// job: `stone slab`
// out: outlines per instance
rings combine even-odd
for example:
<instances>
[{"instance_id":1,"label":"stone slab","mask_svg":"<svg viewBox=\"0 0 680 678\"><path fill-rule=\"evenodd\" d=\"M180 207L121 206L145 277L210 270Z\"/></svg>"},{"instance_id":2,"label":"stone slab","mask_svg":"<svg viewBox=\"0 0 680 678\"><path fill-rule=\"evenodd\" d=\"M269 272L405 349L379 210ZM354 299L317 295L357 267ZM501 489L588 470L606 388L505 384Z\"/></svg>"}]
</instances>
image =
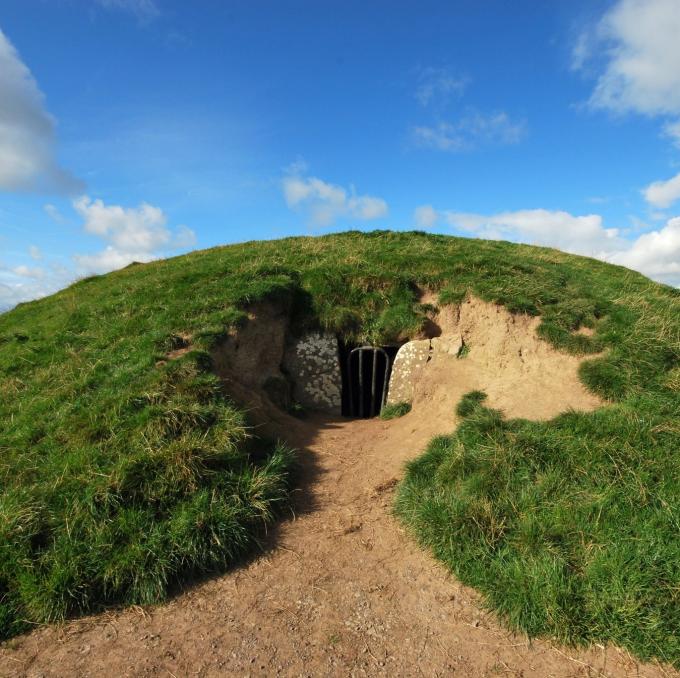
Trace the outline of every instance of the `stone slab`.
<instances>
[{"instance_id":1,"label":"stone slab","mask_svg":"<svg viewBox=\"0 0 680 678\"><path fill-rule=\"evenodd\" d=\"M394 360L390 377L387 401L388 405L404 402L410 403L413 398L414 385L421 370L430 358L431 350L431 343L429 339L406 342L399 350Z\"/></svg>"}]
</instances>

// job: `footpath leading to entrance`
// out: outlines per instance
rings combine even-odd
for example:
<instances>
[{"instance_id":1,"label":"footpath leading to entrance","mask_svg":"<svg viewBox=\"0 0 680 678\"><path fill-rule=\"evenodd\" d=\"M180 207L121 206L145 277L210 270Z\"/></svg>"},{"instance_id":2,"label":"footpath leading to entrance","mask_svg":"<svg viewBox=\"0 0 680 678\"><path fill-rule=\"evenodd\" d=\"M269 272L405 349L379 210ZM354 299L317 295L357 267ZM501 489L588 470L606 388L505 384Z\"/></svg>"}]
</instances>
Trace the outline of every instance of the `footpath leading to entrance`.
<instances>
[{"instance_id":1,"label":"footpath leading to entrance","mask_svg":"<svg viewBox=\"0 0 680 678\"><path fill-rule=\"evenodd\" d=\"M268 536L264 552L226 575L199 584L159 607L106 613L56 627L41 628L0 647L0 676L350 676L373 675L406 676L652 676L671 675L660 667L639 664L620 649L595 647L583 652L509 634L492 614L484 612L475 593L458 583L429 554L420 550L391 514L392 497L405 460L416 456L433 435L443 433L441 420L412 413L394 421L312 419L302 422L287 418L280 422L299 446L304 475L296 501L296 514Z\"/></svg>"}]
</instances>

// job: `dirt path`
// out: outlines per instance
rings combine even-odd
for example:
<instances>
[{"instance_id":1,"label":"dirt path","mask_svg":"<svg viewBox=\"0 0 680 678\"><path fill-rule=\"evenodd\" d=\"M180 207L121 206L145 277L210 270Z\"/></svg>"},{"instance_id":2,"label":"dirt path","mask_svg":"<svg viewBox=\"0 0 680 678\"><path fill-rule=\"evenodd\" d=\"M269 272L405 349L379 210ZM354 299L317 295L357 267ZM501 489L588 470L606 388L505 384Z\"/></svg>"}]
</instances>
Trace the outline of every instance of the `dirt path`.
<instances>
[{"instance_id":1,"label":"dirt path","mask_svg":"<svg viewBox=\"0 0 680 678\"><path fill-rule=\"evenodd\" d=\"M406 676L653 676L670 674L660 667L640 665L623 652L613 648L595 648L584 653L508 634L491 614L483 612L474 593L453 579L431 556L419 549L390 514L394 488L406 459L416 455L432 435L439 432L408 416L392 422L315 419L305 422L283 422L301 448L306 474L297 502L297 517L283 522L269 537L269 548L245 566L186 591L166 605L150 609L131 609L95 616L58 627L41 628L0 647L0 676L350 676L373 675Z\"/></svg>"}]
</instances>

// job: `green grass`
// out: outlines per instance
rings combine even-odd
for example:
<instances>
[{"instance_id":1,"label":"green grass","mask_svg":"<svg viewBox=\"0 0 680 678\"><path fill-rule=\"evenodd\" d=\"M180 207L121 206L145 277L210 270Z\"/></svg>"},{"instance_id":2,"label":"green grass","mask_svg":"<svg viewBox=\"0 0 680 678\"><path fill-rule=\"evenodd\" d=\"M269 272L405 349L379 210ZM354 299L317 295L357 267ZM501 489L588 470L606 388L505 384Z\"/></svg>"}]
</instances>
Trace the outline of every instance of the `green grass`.
<instances>
[{"instance_id":1,"label":"green grass","mask_svg":"<svg viewBox=\"0 0 680 678\"><path fill-rule=\"evenodd\" d=\"M457 355L457 358L462 359L463 359L469 355L470 349L469 345L465 344L463 344L460 348Z\"/></svg>"},{"instance_id":2,"label":"green grass","mask_svg":"<svg viewBox=\"0 0 680 678\"><path fill-rule=\"evenodd\" d=\"M658 397L653 403L637 397L590 414L566 413L547 423L503 419L500 413L475 403L454 435L434 439L425 455L410 464L396 501L397 512L423 543L463 581L483 592L488 606L498 612L511 628L536 636L548 635L570 644L610 641L626 647L643 659L657 658L680 666L680 534L677 399Z\"/></svg>"},{"instance_id":3,"label":"green grass","mask_svg":"<svg viewBox=\"0 0 680 678\"><path fill-rule=\"evenodd\" d=\"M59 293L0 315L0 636L10 636L30 626L114 604L156 602L197 574L224 570L246 552L287 501L291 456L285 448L248 436L245 416L211 373L211 351L228 330L243 322L247 305L267 297L289 305L295 329L322 327L342 334L346 340L385 343L416 334L429 311L418 302L421 288L439 290L443 301L456 304L470 293L518 312L541 316L540 335L553 346L576 355L597 355L580 370L584 383L613 404L591 414L567 413L550 422L506 421L479 402L473 403L456 435L435 440L425 457L411 465L399 495L398 512L420 538L466 582L480 589L513 628L574 642L616 641L642 656L678 663L680 574L680 293L625 269L547 249L418 233L351 232L332 236L251 243L203 251L83 280ZM159 361L184 336L192 336L192 350L177 361ZM576 332L581 326L595 329L592 337Z\"/></svg>"},{"instance_id":4,"label":"green grass","mask_svg":"<svg viewBox=\"0 0 680 678\"><path fill-rule=\"evenodd\" d=\"M466 417L473 413L487 397L486 393L477 390L466 393L461 399L456 408L456 414L461 417Z\"/></svg>"},{"instance_id":5,"label":"green grass","mask_svg":"<svg viewBox=\"0 0 680 678\"><path fill-rule=\"evenodd\" d=\"M380 418L383 420L389 420L403 416L411 411L411 404L407 402L400 402L384 406L380 413Z\"/></svg>"}]
</instances>

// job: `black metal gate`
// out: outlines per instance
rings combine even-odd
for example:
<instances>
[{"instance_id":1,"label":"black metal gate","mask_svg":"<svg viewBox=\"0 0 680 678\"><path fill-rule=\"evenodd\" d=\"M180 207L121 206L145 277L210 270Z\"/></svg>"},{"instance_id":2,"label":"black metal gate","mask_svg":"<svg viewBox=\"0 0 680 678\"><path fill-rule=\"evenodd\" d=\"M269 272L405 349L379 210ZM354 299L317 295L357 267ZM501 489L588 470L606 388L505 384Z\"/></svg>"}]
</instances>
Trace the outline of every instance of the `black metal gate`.
<instances>
[{"instance_id":1,"label":"black metal gate","mask_svg":"<svg viewBox=\"0 0 680 678\"><path fill-rule=\"evenodd\" d=\"M386 401L390 369L390 359L387 353L383 348L370 346L361 346L351 350L347 359L347 372L350 416L371 417L379 415Z\"/></svg>"}]
</instances>

